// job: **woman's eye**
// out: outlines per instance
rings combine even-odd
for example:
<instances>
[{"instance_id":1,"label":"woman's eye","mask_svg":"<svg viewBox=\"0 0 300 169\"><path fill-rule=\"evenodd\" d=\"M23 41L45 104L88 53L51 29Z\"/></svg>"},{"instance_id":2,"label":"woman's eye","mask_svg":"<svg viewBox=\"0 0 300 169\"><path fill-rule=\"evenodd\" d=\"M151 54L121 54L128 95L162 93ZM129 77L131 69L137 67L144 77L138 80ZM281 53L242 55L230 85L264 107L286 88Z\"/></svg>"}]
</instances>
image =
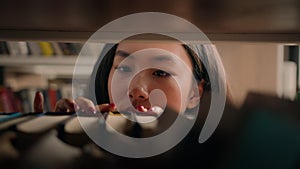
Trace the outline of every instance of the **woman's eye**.
<instances>
[{"instance_id":1,"label":"woman's eye","mask_svg":"<svg viewBox=\"0 0 300 169\"><path fill-rule=\"evenodd\" d=\"M153 75L156 76L162 77L166 77L170 76L170 74L162 70L157 70L153 72Z\"/></svg>"},{"instance_id":2,"label":"woman's eye","mask_svg":"<svg viewBox=\"0 0 300 169\"><path fill-rule=\"evenodd\" d=\"M123 72L131 72L131 68L128 66L117 66L114 68L118 71Z\"/></svg>"}]
</instances>

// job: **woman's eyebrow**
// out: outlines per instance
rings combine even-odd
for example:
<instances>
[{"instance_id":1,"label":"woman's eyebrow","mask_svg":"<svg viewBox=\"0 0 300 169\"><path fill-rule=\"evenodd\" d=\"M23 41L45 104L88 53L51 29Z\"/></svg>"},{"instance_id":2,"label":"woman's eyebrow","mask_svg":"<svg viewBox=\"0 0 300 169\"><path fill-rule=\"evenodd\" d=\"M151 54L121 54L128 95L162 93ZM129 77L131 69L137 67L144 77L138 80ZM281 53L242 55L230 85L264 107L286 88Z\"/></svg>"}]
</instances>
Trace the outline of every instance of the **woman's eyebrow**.
<instances>
[{"instance_id":1,"label":"woman's eyebrow","mask_svg":"<svg viewBox=\"0 0 300 169\"><path fill-rule=\"evenodd\" d=\"M127 57L131 54L127 52L126 51L118 50L117 50L115 55L121 56L123 57Z\"/></svg>"},{"instance_id":2,"label":"woman's eyebrow","mask_svg":"<svg viewBox=\"0 0 300 169\"><path fill-rule=\"evenodd\" d=\"M172 63L176 63L175 58L174 60L174 56L164 55L159 55L155 56L152 56L154 57L150 59L153 61L159 62L163 61L167 61ZM117 50L115 55L118 56L124 57L124 58L129 56L130 54L132 58L130 59L132 59L135 57L133 56L129 53L125 51L121 50Z\"/></svg>"},{"instance_id":3,"label":"woman's eyebrow","mask_svg":"<svg viewBox=\"0 0 300 169\"><path fill-rule=\"evenodd\" d=\"M158 56L154 56L152 60L155 61L163 61L174 62L175 63L176 62L174 58L174 57L166 55L156 55Z\"/></svg>"}]
</instances>

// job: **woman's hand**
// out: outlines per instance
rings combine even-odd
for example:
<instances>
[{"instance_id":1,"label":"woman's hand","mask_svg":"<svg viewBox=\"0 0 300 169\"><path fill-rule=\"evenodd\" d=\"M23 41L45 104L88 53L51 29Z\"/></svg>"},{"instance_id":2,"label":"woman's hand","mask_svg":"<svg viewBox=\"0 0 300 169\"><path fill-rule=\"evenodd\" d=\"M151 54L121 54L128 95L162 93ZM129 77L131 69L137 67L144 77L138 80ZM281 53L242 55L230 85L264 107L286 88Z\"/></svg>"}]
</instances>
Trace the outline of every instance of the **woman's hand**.
<instances>
[{"instance_id":1,"label":"woman's hand","mask_svg":"<svg viewBox=\"0 0 300 169\"><path fill-rule=\"evenodd\" d=\"M109 104L94 105L94 103L90 100L86 98L82 97L79 97L74 100L75 99L64 98L57 101L55 108L53 111L58 112L71 112L80 111L84 113L96 113L97 111L102 112L112 112L116 111L116 107L113 103ZM44 110L44 106L43 108L44 103L44 99L42 93L38 91L35 96L34 103L34 112L43 112Z\"/></svg>"},{"instance_id":2,"label":"woman's hand","mask_svg":"<svg viewBox=\"0 0 300 169\"><path fill-rule=\"evenodd\" d=\"M75 101L75 100L67 98L63 98L63 99L58 100L56 103L54 110L54 112L74 112L79 110L80 109L78 105ZM90 104L90 107L93 107L93 103L85 103L85 108L89 106L86 106Z\"/></svg>"}]
</instances>

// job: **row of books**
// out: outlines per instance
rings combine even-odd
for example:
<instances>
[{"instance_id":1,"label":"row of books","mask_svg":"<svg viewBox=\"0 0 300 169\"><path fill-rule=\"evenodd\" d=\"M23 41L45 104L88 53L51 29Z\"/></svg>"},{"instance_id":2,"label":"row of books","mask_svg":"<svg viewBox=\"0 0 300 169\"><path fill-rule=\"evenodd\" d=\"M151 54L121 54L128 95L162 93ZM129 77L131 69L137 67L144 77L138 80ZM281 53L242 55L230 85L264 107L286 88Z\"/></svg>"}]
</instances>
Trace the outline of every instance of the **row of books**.
<instances>
[{"instance_id":1,"label":"row of books","mask_svg":"<svg viewBox=\"0 0 300 169\"><path fill-rule=\"evenodd\" d=\"M0 112L32 112L34 111L33 106L35 94L37 91L41 91L43 93L44 97L44 111L52 111L55 109L55 105L58 100L62 98L71 98L71 86L65 86L61 88L52 88L50 87L46 89L23 89L19 91L15 92L10 88L8 87L0 87Z\"/></svg>"},{"instance_id":2,"label":"row of books","mask_svg":"<svg viewBox=\"0 0 300 169\"><path fill-rule=\"evenodd\" d=\"M0 55L5 55L16 56L21 55L32 56L30 55L37 56L52 56L59 55L57 56L66 55L78 55L80 52L82 48L83 44L81 43L74 43L54 42L47 42L43 41L37 42L14 41L13 41L0 41Z\"/></svg>"}]
</instances>

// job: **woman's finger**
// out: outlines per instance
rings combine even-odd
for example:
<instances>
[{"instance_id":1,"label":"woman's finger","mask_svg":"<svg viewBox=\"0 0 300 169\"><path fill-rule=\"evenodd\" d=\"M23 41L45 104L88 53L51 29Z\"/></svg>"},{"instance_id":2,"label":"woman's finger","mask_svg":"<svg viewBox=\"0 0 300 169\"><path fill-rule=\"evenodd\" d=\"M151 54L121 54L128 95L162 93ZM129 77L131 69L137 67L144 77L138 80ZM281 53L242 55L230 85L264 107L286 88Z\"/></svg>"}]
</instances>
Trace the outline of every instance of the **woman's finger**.
<instances>
[{"instance_id":1,"label":"woman's finger","mask_svg":"<svg viewBox=\"0 0 300 169\"><path fill-rule=\"evenodd\" d=\"M97 111L104 112L113 112L117 111L116 106L114 103L109 103L111 104L105 104L97 105L96 108L97 106Z\"/></svg>"},{"instance_id":2,"label":"woman's finger","mask_svg":"<svg viewBox=\"0 0 300 169\"><path fill-rule=\"evenodd\" d=\"M95 114L96 113L96 109L94 103L90 100L86 98L82 97L79 97L75 99L75 103L78 105L79 109L79 111L81 111L87 113L91 113Z\"/></svg>"},{"instance_id":3,"label":"woman's finger","mask_svg":"<svg viewBox=\"0 0 300 169\"><path fill-rule=\"evenodd\" d=\"M34 112L43 112L44 110L44 98L42 92L38 91L37 91L35 95L33 106L34 108Z\"/></svg>"},{"instance_id":4,"label":"woman's finger","mask_svg":"<svg viewBox=\"0 0 300 169\"><path fill-rule=\"evenodd\" d=\"M56 103L55 110L53 111L58 112L75 112L78 108L78 106L73 99L69 99L65 98L63 99L61 99Z\"/></svg>"}]
</instances>

